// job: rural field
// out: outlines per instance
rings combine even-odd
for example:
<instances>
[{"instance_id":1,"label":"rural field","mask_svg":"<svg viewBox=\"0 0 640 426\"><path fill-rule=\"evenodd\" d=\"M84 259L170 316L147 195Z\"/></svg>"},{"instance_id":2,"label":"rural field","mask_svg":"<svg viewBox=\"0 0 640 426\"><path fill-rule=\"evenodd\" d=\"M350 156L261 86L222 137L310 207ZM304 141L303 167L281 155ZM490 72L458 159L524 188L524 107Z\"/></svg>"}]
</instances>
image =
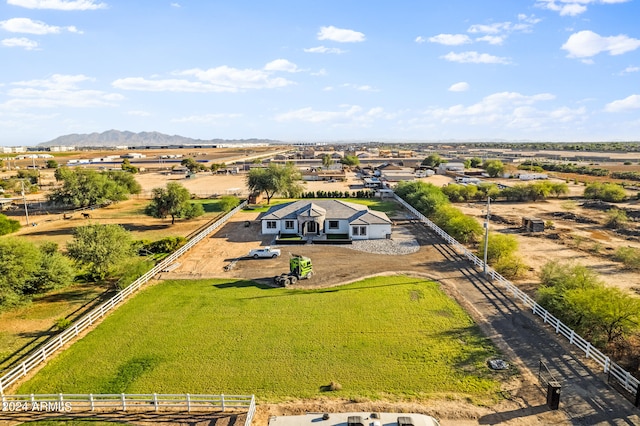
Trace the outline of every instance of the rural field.
<instances>
[{"instance_id":1,"label":"rural field","mask_svg":"<svg viewBox=\"0 0 640 426\"><path fill-rule=\"evenodd\" d=\"M484 318L456 292L451 280L460 265L444 262L430 235L409 220L408 213L393 202L365 201L371 208L387 212L394 222L392 243L414 240L420 245L414 253L392 256L340 247L306 245L282 249L312 257L317 275L311 281L301 281L296 288L272 288L270 278L288 269L286 254L277 259L256 260L243 258L251 248L273 244L273 238L260 236L259 218L265 207L239 212L232 220L181 258L178 266L115 312L107 320L21 386L19 392L160 392L255 393L261 404L262 421L268 413L335 410L341 403L360 404L363 410L383 407L435 414L446 424L478 424L478 419L494 412L509 412L541 404L543 396L530 377L532 366L519 363L507 352L495 349L483 335L492 337L494 343L506 338L484 327ZM516 235L529 272L515 283L533 295L538 285L537 271L550 259L561 259L593 266L607 283L638 295L640 273L625 269L609 255L619 246L640 247L637 239L625 238L603 227L604 213L582 206L583 185L569 183L570 197L525 203L499 202L492 204L491 230ZM155 172L135 175L145 194L171 180L182 184L202 202L206 215L191 221L154 219L143 214L148 201L144 196L92 211L90 220L76 214L68 220L60 214L32 216L37 226L23 227L17 234L37 242L52 241L64 246L77 226L89 223L116 223L131 231L135 239L157 239L167 236L185 236L222 214L211 195L246 194L244 174L200 174L194 180ZM60 317L74 318L110 294L110 289L97 286L76 285L42 297L30 305L0 314L0 369L57 331L52 324ZM305 182L305 191L339 191L361 189L361 182L350 172L346 182ZM561 413L531 413L526 419L500 417L509 424L564 424ZM523 216L536 216L554 224L542 234L523 234L518 229ZM516 366L501 374L487 369L488 358L510 356ZM484 221L486 203L455 204L467 214ZM442 187L453 180L449 176L436 176L420 179ZM624 208L639 209L635 201L624 203ZM238 261L229 272L223 267L234 261ZM341 389L327 390L332 381ZM444 292L465 306L466 312Z\"/></svg>"},{"instance_id":2,"label":"rural field","mask_svg":"<svg viewBox=\"0 0 640 426\"><path fill-rule=\"evenodd\" d=\"M261 402L277 402L300 398L316 398L324 395L352 399L404 399L425 400L432 397L468 398L476 403L491 404L500 398L500 383L515 372L498 373L490 371L485 362L497 353L468 315L433 282L404 276L369 279L337 288L310 290L273 288L248 281L226 280L165 281L148 288L109 317L95 330L59 356L19 389L19 393L143 393L151 389L160 393L188 392L199 393L256 394ZM337 382L342 389L329 391L330 382Z\"/></svg>"}]
</instances>

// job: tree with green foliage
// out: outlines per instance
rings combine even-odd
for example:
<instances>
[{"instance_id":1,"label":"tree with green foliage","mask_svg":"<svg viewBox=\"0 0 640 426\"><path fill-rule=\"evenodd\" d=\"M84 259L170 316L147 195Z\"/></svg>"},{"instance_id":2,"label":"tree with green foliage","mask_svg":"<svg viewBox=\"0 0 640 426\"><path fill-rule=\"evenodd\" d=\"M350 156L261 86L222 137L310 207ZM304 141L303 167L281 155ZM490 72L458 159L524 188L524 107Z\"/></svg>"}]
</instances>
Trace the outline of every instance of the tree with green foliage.
<instances>
[{"instance_id":1,"label":"tree with green foliage","mask_svg":"<svg viewBox=\"0 0 640 426\"><path fill-rule=\"evenodd\" d=\"M444 231L459 242L464 244L477 242L480 238L483 232L482 225L474 218L466 215L453 206L444 204L437 209L431 217L434 223Z\"/></svg>"},{"instance_id":2,"label":"tree with green foliage","mask_svg":"<svg viewBox=\"0 0 640 426\"><path fill-rule=\"evenodd\" d=\"M421 164L422 166L434 168L438 167L443 161L441 156L440 155L436 153L432 153L423 160Z\"/></svg>"},{"instance_id":3,"label":"tree with green foliage","mask_svg":"<svg viewBox=\"0 0 640 426\"><path fill-rule=\"evenodd\" d=\"M210 167L210 168L213 173L217 173L218 170L224 169L226 168L226 164L224 162L222 163L213 163Z\"/></svg>"},{"instance_id":4,"label":"tree with green foliage","mask_svg":"<svg viewBox=\"0 0 640 426\"><path fill-rule=\"evenodd\" d=\"M142 190L141 186L134 177L132 172L113 170L105 172L107 177L126 189L129 194L139 194Z\"/></svg>"},{"instance_id":5,"label":"tree with green foliage","mask_svg":"<svg viewBox=\"0 0 640 426\"><path fill-rule=\"evenodd\" d=\"M46 168L49 169L57 169L59 166L56 160L54 159L50 159L46 161Z\"/></svg>"},{"instance_id":6,"label":"tree with green foliage","mask_svg":"<svg viewBox=\"0 0 640 426\"><path fill-rule=\"evenodd\" d=\"M0 242L0 309L16 305L29 300L33 295L54 289L64 287L72 282L75 274L69 260L57 250L57 246L53 243L46 243L40 248L23 239L13 238L2 238Z\"/></svg>"},{"instance_id":7,"label":"tree with green foliage","mask_svg":"<svg viewBox=\"0 0 640 426\"><path fill-rule=\"evenodd\" d=\"M626 194L624 189L620 185L609 183L594 182L586 186L584 193L584 197L590 199L595 199L610 202L620 202L626 200Z\"/></svg>"},{"instance_id":8,"label":"tree with green foliage","mask_svg":"<svg viewBox=\"0 0 640 426\"><path fill-rule=\"evenodd\" d=\"M360 165L360 158L354 155L345 155L340 161L340 163L347 167L355 167L359 165Z\"/></svg>"},{"instance_id":9,"label":"tree with green foliage","mask_svg":"<svg viewBox=\"0 0 640 426\"><path fill-rule=\"evenodd\" d=\"M20 221L8 218L6 215L0 214L0 236L8 234L15 232L21 228Z\"/></svg>"},{"instance_id":10,"label":"tree with green foliage","mask_svg":"<svg viewBox=\"0 0 640 426\"><path fill-rule=\"evenodd\" d=\"M503 175L505 170L505 165L499 160L489 160L484 162L482 168L484 168L489 176L493 178L499 177Z\"/></svg>"},{"instance_id":11,"label":"tree with green foliage","mask_svg":"<svg viewBox=\"0 0 640 426\"><path fill-rule=\"evenodd\" d=\"M128 158L125 158L122 163L121 165L121 169L126 172L134 174L138 173L139 171L138 167L131 165L131 164Z\"/></svg>"},{"instance_id":12,"label":"tree with green foliage","mask_svg":"<svg viewBox=\"0 0 640 426\"><path fill-rule=\"evenodd\" d=\"M226 212L231 210L238 206L240 204L240 200L237 196L226 195L219 198L219 205L222 210Z\"/></svg>"},{"instance_id":13,"label":"tree with green foliage","mask_svg":"<svg viewBox=\"0 0 640 426\"><path fill-rule=\"evenodd\" d=\"M254 168L249 171L246 180L247 186L250 191L259 193L264 192L267 199L267 204L269 204L272 197L277 193L287 196L296 197L302 193L302 187L299 182L301 179L301 173L293 164L289 163L283 166L271 162L267 168Z\"/></svg>"},{"instance_id":14,"label":"tree with green foliage","mask_svg":"<svg viewBox=\"0 0 640 426\"><path fill-rule=\"evenodd\" d=\"M507 234L490 233L488 237L487 248L487 263L493 267L496 271L505 277L511 279L521 276L526 271L527 267L521 258L517 254L518 246L518 242L515 236ZM484 244L480 244L478 255L480 258L484 258Z\"/></svg>"},{"instance_id":15,"label":"tree with green foliage","mask_svg":"<svg viewBox=\"0 0 640 426\"><path fill-rule=\"evenodd\" d=\"M197 162L194 158L190 157L186 158L185 158L181 161L181 165L185 167L189 170L190 173L196 173L201 170L202 170L203 166Z\"/></svg>"},{"instance_id":16,"label":"tree with green foliage","mask_svg":"<svg viewBox=\"0 0 640 426\"><path fill-rule=\"evenodd\" d=\"M470 160L470 167L472 168L476 168L480 166L483 162L481 158L477 157L472 157Z\"/></svg>"},{"instance_id":17,"label":"tree with green foliage","mask_svg":"<svg viewBox=\"0 0 640 426\"><path fill-rule=\"evenodd\" d=\"M395 191L397 195L401 197L425 216L430 216L436 212L440 207L449 203L447 196L442 191L440 188L432 184L421 181L401 181L397 186Z\"/></svg>"},{"instance_id":18,"label":"tree with green foliage","mask_svg":"<svg viewBox=\"0 0 640 426\"><path fill-rule=\"evenodd\" d=\"M334 164L334 162L332 158L329 154L324 154L322 157L322 164L325 169L329 169L332 164Z\"/></svg>"},{"instance_id":19,"label":"tree with green foliage","mask_svg":"<svg viewBox=\"0 0 640 426\"><path fill-rule=\"evenodd\" d=\"M73 240L67 244L67 251L70 257L83 267L87 268L88 274L93 280L104 280L113 268L133 255L132 241L130 233L121 226L114 224L89 224L89 225L77 227L74 233Z\"/></svg>"},{"instance_id":20,"label":"tree with green foliage","mask_svg":"<svg viewBox=\"0 0 640 426\"><path fill-rule=\"evenodd\" d=\"M66 167L61 167L55 170L56 179L63 182L62 187L55 190L49 195L49 200L55 204L76 207L86 207L126 200L131 193L139 192L140 187L133 184L134 180L131 175L127 176L126 172L100 172L90 169L82 169L72 170Z\"/></svg>"},{"instance_id":21,"label":"tree with green foliage","mask_svg":"<svg viewBox=\"0 0 640 426\"><path fill-rule=\"evenodd\" d=\"M174 182L168 182L165 188L154 188L152 191L152 201L145 209L145 213L153 217L163 219L170 215L172 219L171 224L175 224L175 219L182 217L188 219L194 218L204 214L204 210L201 204L190 203L191 195L187 189L181 184Z\"/></svg>"},{"instance_id":22,"label":"tree with green foliage","mask_svg":"<svg viewBox=\"0 0 640 426\"><path fill-rule=\"evenodd\" d=\"M35 245L23 239L11 238L0 239L0 306L7 307L19 304L26 300L31 292L31 278L39 271L41 254Z\"/></svg>"},{"instance_id":23,"label":"tree with green foliage","mask_svg":"<svg viewBox=\"0 0 640 426\"><path fill-rule=\"evenodd\" d=\"M56 243L52 242L46 242L39 248L42 255L39 270L34 276L32 281L33 283L32 287L35 293L41 293L65 287L71 283L75 277L75 270L72 265L71 260L60 252Z\"/></svg>"},{"instance_id":24,"label":"tree with green foliage","mask_svg":"<svg viewBox=\"0 0 640 426\"><path fill-rule=\"evenodd\" d=\"M569 189L567 183L563 182L553 182L551 183L550 192L558 199L561 195L565 195L569 193Z\"/></svg>"}]
</instances>

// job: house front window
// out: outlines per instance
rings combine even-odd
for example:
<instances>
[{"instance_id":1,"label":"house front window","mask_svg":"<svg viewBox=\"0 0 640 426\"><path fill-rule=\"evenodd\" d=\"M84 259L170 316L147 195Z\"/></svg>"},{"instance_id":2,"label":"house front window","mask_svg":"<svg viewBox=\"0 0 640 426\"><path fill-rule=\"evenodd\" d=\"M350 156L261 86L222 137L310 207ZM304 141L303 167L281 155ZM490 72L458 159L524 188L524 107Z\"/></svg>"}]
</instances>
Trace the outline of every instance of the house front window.
<instances>
[{"instance_id":1,"label":"house front window","mask_svg":"<svg viewBox=\"0 0 640 426\"><path fill-rule=\"evenodd\" d=\"M352 235L355 236L366 236L367 234L367 228L364 226L353 226L352 229Z\"/></svg>"},{"instance_id":2,"label":"house front window","mask_svg":"<svg viewBox=\"0 0 640 426\"><path fill-rule=\"evenodd\" d=\"M285 223L285 229L289 230L293 230L294 228L294 221L292 220L286 220Z\"/></svg>"},{"instance_id":3,"label":"house front window","mask_svg":"<svg viewBox=\"0 0 640 426\"><path fill-rule=\"evenodd\" d=\"M267 221L266 224L267 229L276 229L277 227L276 221Z\"/></svg>"},{"instance_id":4,"label":"house front window","mask_svg":"<svg viewBox=\"0 0 640 426\"><path fill-rule=\"evenodd\" d=\"M339 222L337 221L331 220L327 223L329 224L329 229L338 229L339 227Z\"/></svg>"}]
</instances>

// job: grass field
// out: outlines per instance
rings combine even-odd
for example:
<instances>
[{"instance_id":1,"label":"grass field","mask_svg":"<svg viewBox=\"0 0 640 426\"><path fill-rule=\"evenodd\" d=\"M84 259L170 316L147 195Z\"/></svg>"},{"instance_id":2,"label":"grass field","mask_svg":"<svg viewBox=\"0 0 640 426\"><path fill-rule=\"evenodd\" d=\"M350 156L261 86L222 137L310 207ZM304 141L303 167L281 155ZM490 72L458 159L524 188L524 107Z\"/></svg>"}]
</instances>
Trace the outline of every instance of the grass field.
<instances>
[{"instance_id":1,"label":"grass field","mask_svg":"<svg viewBox=\"0 0 640 426\"><path fill-rule=\"evenodd\" d=\"M493 400L498 397L500 375L487 369L486 360L495 354L495 349L480 333L467 314L434 283L410 277L379 277L336 288L309 290L262 287L253 282L216 280L184 281L167 281L146 289L109 317L99 327L59 356L19 389L19 393L126 393L171 392L254 394L263 402L324 395L349 398L392 399L423 399L460 393L477 402ZM343 390L327 392L326 387L332 381L339 383Z\"/></svg>"}]
</instances>

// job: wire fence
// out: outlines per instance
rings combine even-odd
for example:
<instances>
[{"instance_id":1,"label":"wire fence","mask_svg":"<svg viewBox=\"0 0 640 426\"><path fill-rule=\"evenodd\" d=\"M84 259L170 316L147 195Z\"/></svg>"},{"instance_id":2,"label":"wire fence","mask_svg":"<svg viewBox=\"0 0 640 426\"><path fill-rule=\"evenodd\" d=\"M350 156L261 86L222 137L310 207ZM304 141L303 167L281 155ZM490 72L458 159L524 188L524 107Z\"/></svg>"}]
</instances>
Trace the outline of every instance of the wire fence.
<instances>
[{"instance_id":1,"label":"wire fence","mask_svg":"<svg viewBox=\"0 0 640 426\"><path fill-rule=\"evenodd\" d=\"M563 323L516 286L487 265L487 273L489 278L503 286L513 297L517 301L529 308L556 332L566 338L570 344L579 348L584 354L586 358L593 360L603 368L603 372L608 374L610 379L615 379L624 390L637 397L640 390L640 380L635 377L616 363L569 327ZM484 262L469 250L444 231L395 193L394 198L406 208L453 248L457 252L478 267L484 268Z\"/></svg>"},{"instance_id":2,"label":"wire fence","mask_svg":"<svg viewBox=\"0 0 640 426\"><path fill-rule=\"evenodd\" d=\"M53 337L46 342L35 352L0 377L0 395L4 395L5 390L38 366L47 362L54 353L62 349L67 344L75 340L82 332L101 320L107 314L125 302L128 298L159 273L171 268L176 261L199 242L224 224L235 214L247 205L246 200L237 207L209 226L190 240L182 247L160 262L150 270L114 296L80 318L61 333Z\"/></svg>"}]
</instances>

